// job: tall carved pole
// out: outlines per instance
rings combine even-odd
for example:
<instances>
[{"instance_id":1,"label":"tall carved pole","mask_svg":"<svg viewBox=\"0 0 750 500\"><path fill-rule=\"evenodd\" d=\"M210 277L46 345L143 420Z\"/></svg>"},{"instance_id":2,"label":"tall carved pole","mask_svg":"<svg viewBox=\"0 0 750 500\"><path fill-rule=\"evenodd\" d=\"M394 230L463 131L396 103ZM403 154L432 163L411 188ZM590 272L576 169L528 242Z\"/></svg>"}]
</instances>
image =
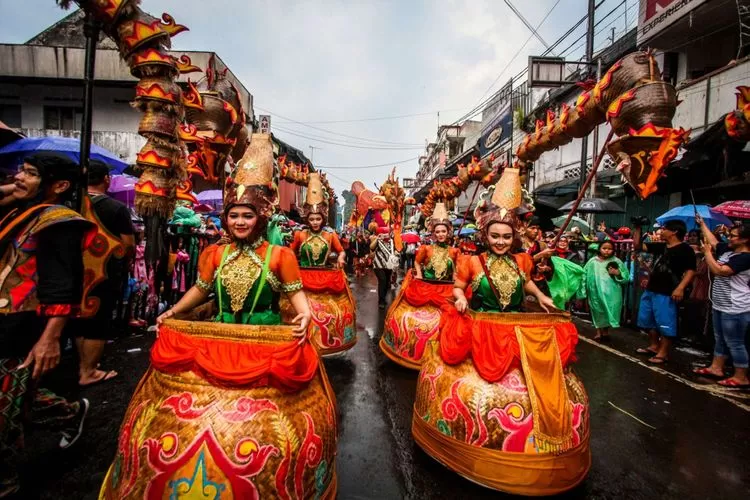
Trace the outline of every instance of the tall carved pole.
<instances>
[{"instance_id":1,"label":"tall carved pole","mask_svg":"<svg viewBox=\"0 0 750 500\"><path fill-rule=\"evenodd\" d=\"M91 12L86 12L84 23L84 34L86 38L85 54L83 114L79 153L81 169L81 177L79 181L79 188L75 200L76 210L80 212L82 208L83 198L87 193L88 175L92 134L93 94L95 75L96 48L101 24L96 20Z\"/></svg>"}]
</instances>

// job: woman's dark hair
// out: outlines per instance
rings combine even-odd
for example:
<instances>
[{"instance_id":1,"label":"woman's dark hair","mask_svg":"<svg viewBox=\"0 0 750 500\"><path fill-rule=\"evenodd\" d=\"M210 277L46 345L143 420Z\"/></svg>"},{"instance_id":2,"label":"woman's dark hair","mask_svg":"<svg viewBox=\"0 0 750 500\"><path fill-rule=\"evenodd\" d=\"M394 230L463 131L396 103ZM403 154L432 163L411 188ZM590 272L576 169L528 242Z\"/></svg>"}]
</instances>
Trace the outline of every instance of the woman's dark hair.
<instances>
[{"instance_id":1,"label":"woman's dark hair","mask_svg":"<svg viewBox=\"0 0 750 500\"><path fill-rule=\"evenodd\" d=\"M602 248L606 245L610 245L612 247L613 253L614 251L614 246L613 242L609 240L604 240L606 241L601 242L598 247L597 251L601 256L601 252Z\"/></svg>"},{"instance_id":2,"label":"woman's dark hair","mask_svg":"<svg viewBox=\"0 0 750 500\"><path fill-rule=\"evenodd\" d=\"M746 223L737 226L731 229L732 230L736 230L738 233L739 238L742 239L750 240L750 224Z\"/></svg>"}]
</instances>

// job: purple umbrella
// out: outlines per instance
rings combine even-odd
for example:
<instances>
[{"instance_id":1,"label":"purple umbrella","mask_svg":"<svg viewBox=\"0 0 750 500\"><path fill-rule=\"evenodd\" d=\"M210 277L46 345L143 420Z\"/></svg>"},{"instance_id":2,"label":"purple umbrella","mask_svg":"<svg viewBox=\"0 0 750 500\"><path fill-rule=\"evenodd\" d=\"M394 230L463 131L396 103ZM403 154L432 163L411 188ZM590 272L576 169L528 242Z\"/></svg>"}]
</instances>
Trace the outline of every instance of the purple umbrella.
<instances>
[{"instance_id":1,"label":"purple umbrella","mask_svg":"<svg viewBox=\"0 0 750 500\"><path fill-rule=\"evenodd\" d=\"M218 202L223 200L223 194L222 190L207 190L201 192L197 194L197 199L202 202Z\"/></svg>"},{"instance_id":2,"label":"purple umbrella","mask_svg":"<svg viewBox=\"0 0 750 500\"><path fill-rule=\"evenodd\" d=\"M111 176L111 182L108 191L112 196L114 198L132 207L134 202L135 184L139 179L136 177L123 174L121 175L115 175Z\"/></svg>"}]
</instances>

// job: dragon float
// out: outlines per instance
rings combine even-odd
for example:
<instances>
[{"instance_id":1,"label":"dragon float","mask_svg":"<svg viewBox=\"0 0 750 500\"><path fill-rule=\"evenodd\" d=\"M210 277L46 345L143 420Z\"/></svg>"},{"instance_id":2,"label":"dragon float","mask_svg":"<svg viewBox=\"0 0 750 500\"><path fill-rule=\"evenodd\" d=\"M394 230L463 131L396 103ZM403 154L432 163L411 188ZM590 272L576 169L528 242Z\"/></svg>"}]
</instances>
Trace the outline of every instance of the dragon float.
<instances>
[{"instance_id":1,"label":"dragon float","mask_svg":"<svg viewBox=\"0 0 750 500\"><path fill-rule=\"evenodd\" d=\"M394 244L397 250L401 250L403 246L401 235L403 227L403 215L407 200L404 190L395 174L395 167L380 187L377 193L366 188L362 181L355 181L351 187L351 191L357 200L348 224L350 228L368 229L374 223L379 228L392 228L394 232Z\"/></svg>"},{"instance_id":2,"label":"dragon float","mask_svg":"<svg viewBox=\"0 0 750 500\"><path fill-rule=\"evenodd\" d=\"M534 131L526 136L517 149L514 167L524 173L543 153L564 145L576 138L585 137L604 122L608 123L617 138L607 144L607 151L616 163L618 170L640 198L644 199L655 192L657 183L670 163L676 156L680 147L689 139L689 131L671 126L678 102L675 87L661 79L658 65L652 53L640 51L630 54L613 64L599 81L586 87L573 106L562 104L558 112L547 110L546 121L536 120ZM477 180L477 174L471 175L472 170L466 167L453 178L435 182L427 196L423 209L424 216L429 216L437 201L453 199L467 188L471 180ZM489 186L491 181L482 179L482 185ZM474 160L474 172L479 167Z\"/></svg>"},{"instance_id":3,"label":"dragon float","mask_svg":"<svg viewBox=\"0 0 750 500\"><path fill-rule=\"evenodd\" d=\"M337 417L335 397L313 344L292 341L291 325L242 325L208 322L199 307L189 321L168 320L151 352L151 366L137 387L121 425L116 454L102 485L99 498L296 498L335 498L337 489L336 468ZM224 185L226 165L243 164L244 158L262 144L250 144L240 94L223 72L209 64L200 83L187 82L185 90L176 81L180 74L202 71L187 58L170 55L170 38L188 29L166 13L159 20L140 9L138 0L80 0L75 3L101 23L102 30L114 40L136 79L134 107L143 113L138 130L147 141L137 156L136 210L144 217L148 232L160 232L179 199L194 203L192 181L199 177L214 185ZM222 353L236 352L236 363L227 363ZM299 168L287 168L282 178L296 177ZM65 8L73 2L58 1Z\"/></svg>"}]
</instances>

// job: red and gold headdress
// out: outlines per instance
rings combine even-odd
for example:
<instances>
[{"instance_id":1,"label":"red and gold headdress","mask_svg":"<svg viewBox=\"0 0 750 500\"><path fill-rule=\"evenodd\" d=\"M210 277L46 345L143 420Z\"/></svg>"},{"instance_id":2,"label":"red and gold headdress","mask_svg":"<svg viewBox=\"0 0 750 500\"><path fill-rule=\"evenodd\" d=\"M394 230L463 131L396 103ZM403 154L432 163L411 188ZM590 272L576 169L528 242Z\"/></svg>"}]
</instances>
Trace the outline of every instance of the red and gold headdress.
<instances>
[{"instance_id":1,"label":"red and gold headdress","mask_svg":"<svg viewBox=\"0 0 750 500\"><path fill-rule=\"evenodd\" d=\"M224 191L224 209L225 213L232 207L238 205L245 205L253 207L256 211L259 217L268 218L272 215L277 201L277 189L273 179L274 169L273 146L270 134L253 134L250 143L231 175L227 179Z\"/></svg>"},{"instance_id":2,"label":"red and gold headdress","mask_svg":"<svg viewBox=\"0 0 750 500\"><path fill-rule=\"evenodd\" d=\"M514 231L518 231L519 225L517 210L521 207L523 199L520 178L520 169L507 167L494 187L487 190L483 195L482 200L475 210L475 217L479 228L484 235L492 223L504 223L512 227Z\"/></svg>"},{"instance_id":3,"label":"red and gold headdress","mask_svg":"<svg viewBox=\"0 0 750 500\"><path fill-rule=\"evenodd\" d=\"M306 198L302 208L302 215L305 220L310 214L321 214L325 220L328 216L328 208L327 191L323 189L321 178L319 173L315 172L308 174L308 183L307 187Z\"/></svg>"}]
</instances>

